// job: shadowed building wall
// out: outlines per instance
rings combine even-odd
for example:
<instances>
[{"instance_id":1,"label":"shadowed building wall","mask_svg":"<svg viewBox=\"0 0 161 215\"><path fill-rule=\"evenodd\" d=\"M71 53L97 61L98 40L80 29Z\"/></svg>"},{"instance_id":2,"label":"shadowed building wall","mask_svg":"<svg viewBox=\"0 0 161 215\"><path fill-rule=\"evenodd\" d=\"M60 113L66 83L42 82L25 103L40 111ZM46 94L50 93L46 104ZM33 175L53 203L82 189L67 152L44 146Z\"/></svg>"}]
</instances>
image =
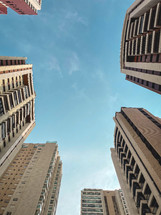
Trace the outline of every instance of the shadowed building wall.
<instances>
[{"instance_id":1,"label":"shadowed building wall","mask_svg":"<svg viewBox=\"0 0 161 215\"><path fill-rule=\"evenodd\" d=\"M130 81L141 86L151 90L160 94L161 94L161 0L136 0L127 11L125 17L123 29L122 33L121 48L120 60L121 66L121 72L126 74L126 80Z\"/></svg>"},{"instance_id":2,"label":"shadowed building wall","mask_svg":"<svg viewBox=\"0 0 161 215\"><path fill-rule=\"evenodd\" d=\"M126 199L130 214L151 215L151 214L160 215L161 213L161 119L154 116L146 110L142 108L121 108L121 112L116 113L114 119L116 124L114 136L114 144L115 148L111 150L112 157L113 161L120 184Z\"/></svg>"}]
</instances>

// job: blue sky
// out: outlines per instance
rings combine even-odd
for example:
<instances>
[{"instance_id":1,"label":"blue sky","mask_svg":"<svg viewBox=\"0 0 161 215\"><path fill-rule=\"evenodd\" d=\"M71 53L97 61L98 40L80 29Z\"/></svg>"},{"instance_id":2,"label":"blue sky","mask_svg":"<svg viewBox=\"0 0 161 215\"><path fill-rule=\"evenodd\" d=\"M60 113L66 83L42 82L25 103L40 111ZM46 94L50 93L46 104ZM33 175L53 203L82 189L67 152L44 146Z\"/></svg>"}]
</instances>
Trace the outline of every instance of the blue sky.
<instances>
[{"instance_id":1,"label":"blue sky","mask_svg":"<svg viewBox=\"0 0 161 215\"><path fill-rule=\"evenodd\" d=\"M63 161L63 175L57 212L57 215L75 215L80 213L80 203L81 189L88 188L114 189L119 187L112 163L110 153L110 147L113 147L113 140L114 126L113 117L116 111L119 111L121 106L128 107L143 107L157 116L161 116L161 104L160 95L126 81L124 75L120 73L120 44L122 27L126 10L131 4L133 0L51 0L43 0L42 5L42 9L37 16L21 16L17 14L9 9L7 17L1 15L0 42L0 56L24 56L28 57L27 63L33 64L34 82L35 90L37 95L36 100L36 126L26 141L36 143L57 140L62 161Z\"/></svg>"}]
</instances>

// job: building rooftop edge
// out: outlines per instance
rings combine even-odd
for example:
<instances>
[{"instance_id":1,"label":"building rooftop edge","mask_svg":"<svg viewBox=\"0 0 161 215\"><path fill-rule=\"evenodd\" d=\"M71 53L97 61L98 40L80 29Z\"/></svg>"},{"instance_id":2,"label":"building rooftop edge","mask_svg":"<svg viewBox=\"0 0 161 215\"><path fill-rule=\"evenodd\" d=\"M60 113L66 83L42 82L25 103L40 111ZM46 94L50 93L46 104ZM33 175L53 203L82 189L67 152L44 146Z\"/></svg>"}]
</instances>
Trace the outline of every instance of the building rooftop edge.
<instances>
[{"instance_id":1,"label":"building rooftop edge","mask_svg":"<svg viewBox=\"0 0 161 215\"><path fill-rule=\"evenodd\" d=\"M23 60L27 60L27 57L19 57L5 56L0 56L0 60L21 60L19 59Z\"/></svg>"}]
</instances>

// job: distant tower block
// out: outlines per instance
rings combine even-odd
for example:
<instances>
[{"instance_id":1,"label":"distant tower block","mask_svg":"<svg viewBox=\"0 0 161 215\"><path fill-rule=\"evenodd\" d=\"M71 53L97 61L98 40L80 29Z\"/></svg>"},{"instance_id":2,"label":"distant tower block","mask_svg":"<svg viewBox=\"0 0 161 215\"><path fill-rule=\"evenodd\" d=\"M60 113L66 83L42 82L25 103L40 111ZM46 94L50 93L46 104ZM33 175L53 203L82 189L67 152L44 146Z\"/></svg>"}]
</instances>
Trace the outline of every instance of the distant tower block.
<instances>
[{"instance_id":1,"label":"distant tower block","mask_svg":"<svg viewBox=\"0 0 161 215\"><path fill-rule=\"evenodd\" d=\"M37 15L37 10L41 10L41 0L8 0L10 1L6 0L1 0L0 3L1 3L0 6L0 14L7 14L7 7L11 8L12 9L19 14L24 15Z\"/></svg>"},{"instance_id":2,"label":"distant tower block","mask_svg":"<svg viewBox=\"0 0 161 215\"><path fill-rule=\"evenodd\" d=\"M93 214L100 215L130 215L128 211L128 210L124 196L121 190L117 190L111 191L99 189L85 189L81 191L81 215L95 215ZM135 214L130 214L133 215Z\"/></svg>"},{"instance_id":3,"label":"distant tower block","mask_svg":"<svg viewBox=\"0 0 161 215\"><path fill-rule=\"evenodd\" d=\"M121 72L126 74L126 80L127 80L157 93L161 94L161 0L136 0L130 7L127 11L125 17L123 29L122 33L121 48L120 60L121 66Z\"/></svg>"},{"instance_id":4,"label":"distant tower block","mask_svg":"<svg viewBox=\"0 0 161 215\"><path fill-rule=\"evenodd\" d=\"M35 125L35 93L33 85L33 81L32 66L31 64L26 64L25 61L28 58L20 57L0 57L0 176L1 176L12 160L21 147L26 138L30 133Z\"/></svg>"},{"instance_id":5,"label":"distant tower block","mask_svg":"<svg viewBox=\"0 0 161 215\"><path fill-rule=\"evenodd\" d=\"M161 215L161 118L156 117L146 110L142 108L121 108L121 111L116 113L114 119L116 125L114 135L114 149L111 149L111 153L113 161L116 171L121 187L126 199L128 208L131 215L139 214L140 215Z\"/></svg>"}]
</instances>

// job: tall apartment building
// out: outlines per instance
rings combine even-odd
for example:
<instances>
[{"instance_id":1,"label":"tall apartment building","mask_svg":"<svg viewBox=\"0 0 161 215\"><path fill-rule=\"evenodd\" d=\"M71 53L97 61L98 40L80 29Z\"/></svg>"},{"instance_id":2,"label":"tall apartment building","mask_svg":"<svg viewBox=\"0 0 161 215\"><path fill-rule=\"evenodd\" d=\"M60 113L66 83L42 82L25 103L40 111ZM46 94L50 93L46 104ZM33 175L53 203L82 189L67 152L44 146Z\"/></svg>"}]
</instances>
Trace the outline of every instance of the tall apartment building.
<instances>
[{"instance_id":1,"label":"tall apartment building","mask_svg":"<svg viewBox=\"0 0 161 215\"><path fill-rule=\"evenodd\" d=\"M35 94L33 85L32 64L26 64L25 61L28 58L20 57L0 57L0 176L1 176L14 157L21 147L22 144L35 125L35 112L34 108L35 98Z\"/></svg>"},{"instance_id":2,"label":"tall apartment building","mask_svg":"<svg viewBox=\"0 0 161 215\"><path fill-rule=\"evenodd\" d=\"M125 196L130 214L135 215L155 215L161 215L161 119L153 115L146 110L142 108L121 108L121 112L116 112L114 119L116 125L114 135L114 149L111 149L112 158L121 187L122 190Z\"/></svg>"},{"instance_id":3,"label":"tall apartment building","mask_svg":"<svg viewBox=\"0 0 161 215\"><path fill-rule=\"evenodd\" d=\"M128 208L127 208L124 196L121 190L109 191L104 190L100 189L85 189L81 191L81 215L130 215L128 212Z\"/></svg>"},{"instance_id":4,"label":"tall apartment building","mask_svg":"<svg viewBox=\"0 0 161 215\"><path fill-rule=\"evenodd\" d=\"M58 147L56 143L47 143L45 144L23 144L22 147L0 179L0 215L21 215L19 214L28 215L56 215L56 210L59 192L62 174L62 163L58 151Z\"/></svg>"},{"instance_id":5,"label":"tall apartment building","mask_svg":"<svg viewBox=\"0 0 161 215\"><path fill-rule=\"evenodd\" d=\"M7 7L11 8L12 9L19 14L24 15L37 15L37 11L40 10L41 10L41 0L8 0L10 1L6 0L0 0L0 14L7 14Z\"/></svg>"},{"instance_id":6,"label":"tall apartment building","mask_svg":"<svg viewBox=\"0 0 161 215\"><path fill-rule=\"evenodd\" d=\"M127 80L143 87L158 93L161 94L161 0L136 0L130 7L127 11L125 17L123 29L122 33L121 48L120 60L121 66L121 72L126 74L126 80Z\"/></svg>"}]
</instances>

